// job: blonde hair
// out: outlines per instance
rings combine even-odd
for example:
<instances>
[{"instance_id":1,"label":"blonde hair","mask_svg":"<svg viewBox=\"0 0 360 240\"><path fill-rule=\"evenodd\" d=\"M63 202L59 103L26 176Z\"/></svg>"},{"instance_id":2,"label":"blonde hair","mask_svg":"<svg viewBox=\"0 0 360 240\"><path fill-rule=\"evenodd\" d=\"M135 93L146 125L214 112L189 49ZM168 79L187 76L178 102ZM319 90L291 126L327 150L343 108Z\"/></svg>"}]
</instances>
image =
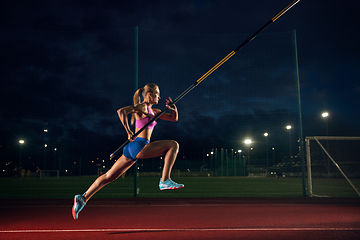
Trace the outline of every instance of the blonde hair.
<instances>
[{"instance_id":1,"label":"blonde hair","mask_svg":"<svg viewBox=\"0 0 360 240\"><path fill-rule=\"evenodd\" d=\"M147 83L143 88L139 88L135 93L133 97L134 106L136 106L142 102L141 100L140 93L141 91L142 93L142 97L144 101L145 98L147 93L150 92L152 93L158 89L160 88L155 84L153 83ZM133 114L132 113L131 124L133 124L135 120L135 115Z\"/></svg>"}]
</instances>

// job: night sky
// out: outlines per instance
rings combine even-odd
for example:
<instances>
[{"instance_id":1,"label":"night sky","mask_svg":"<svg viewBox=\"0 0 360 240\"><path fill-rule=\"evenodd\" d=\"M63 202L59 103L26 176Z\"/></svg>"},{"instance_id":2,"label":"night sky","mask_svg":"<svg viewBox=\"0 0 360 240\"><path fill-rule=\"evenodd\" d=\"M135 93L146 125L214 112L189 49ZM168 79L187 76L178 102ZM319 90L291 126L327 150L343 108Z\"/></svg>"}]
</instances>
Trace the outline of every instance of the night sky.
<instances>
[{"instance_id":1,"label":"night sky","mask_svg":"<svg viewBox=\"0 0 360 240\"><path fill-rule=\"evenodd\" d=\"M63 150L64 159L84 157L106 158L125 141L127 136L116 114L118 108L131 104L134 84L124 84L125 78L133 78L134 69L133 60L120 59L120 52L134 53L126 42L111 41L105 36L112 30L128 29L127 34L133 34L136 25L141 30L169 33L198 34L202 36L221 35L218 55L210 56L196 55L196 51L190 51L191 45L184 44L182 49L171 49L191 60L196 67L164 70L164 76L184 77L175 89L171 81L163 81L160 86L162 98L158 108L163 109L166 97L176 97L240 43L222 48L228 34L241 34L239 41L252 34L289 4L291 0L267 1L263 0L179 1L166 0L158 1L36 1L8 1L0 3L1 63L0 69L1 89L1 134L0 143L1 165L18 159L19 139L25 139L24 154L35 159L41 155L44 143ZM304 136L326 135L325 126L321 113L325 111L329 112L328 122L328 136L360 136L359 117L360 70L359 23L360 2L356 1L302 0L259 35L265 39L273 33L296 31ZM238 110L240 105L230 105L239 90L231 92L231 96L220 94L221 88L214 87L210 78L209 83L203 82L191 93L178 103L180 119L176 126L161 122L155 139L174 139L180 142L181 155L202 155L202 151L187 150L197 145L199 141L207 142L207 147L237 148L234 139L242 137L239 129L230 124L235 121L242 121L239 114L230 115ZM87 39L96 37L99 44L97 52L88 53L81 41L87 33ZM149 57L149 66L142 67L148 72L148 78L139 75L139 88L148 82L157 82L151 72L155 69ZM168 62L175 61L170 52L154 50L151 55ZM61 46L57 44L62 33L71 33L72 41ZM237 64L245 59L239 53L225 64L231 69L231 64ZM50 35L55 38L45 41L54 41L54 46L43 47L44 39ZM250 102L249 95L240 93L236 101ZM266 96L266 101L271 103L280 93L275 91L273 96ZM89 62L97 60L100 71L91 68ZM219 137L223 131L236 134L225 138ZM228 80L220 71L218 76L226 84ZM275 108L268 111L281 115ZM257 92L256 100L265 93ZM240 108L240 111L249 112L254 110ZM42 132L45 128L50 130L48 134ZM33 50L43 48L44 53ZM299 135L293 134L294 142ZM60 54L66 50L66 57ZM46 61L41 60L40 55L45 57ZM37 159L35 164L43 164ZM14 34L17 40L14 45ZM244 57L247 50L244 46ZM195 99L201 100L194 104Z\"/></svg>"}]
</instances>

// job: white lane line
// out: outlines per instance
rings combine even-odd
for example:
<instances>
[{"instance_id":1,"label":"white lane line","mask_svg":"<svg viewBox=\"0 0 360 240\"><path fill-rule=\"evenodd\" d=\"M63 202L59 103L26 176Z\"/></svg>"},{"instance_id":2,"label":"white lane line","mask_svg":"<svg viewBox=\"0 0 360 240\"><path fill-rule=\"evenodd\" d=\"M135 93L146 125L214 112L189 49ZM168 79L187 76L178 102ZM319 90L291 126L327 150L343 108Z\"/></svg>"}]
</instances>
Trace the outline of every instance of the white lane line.
<instances>
[{"instance_id":1,"label":"white lane line","mask_svg":"<svg viewBox=\"0 0 360 240\"><path fill-rule=\"evenodd\" d=\"M360 231L360 228L197 228L191 229L193 228L187 229L153 229L149 228L149 229L143 228L145 229L62 229L46 230L48 229L40 230L0 230L0 233L45 233L68 232L139 232L170 231Z\"/></svg>"}]
</instances>

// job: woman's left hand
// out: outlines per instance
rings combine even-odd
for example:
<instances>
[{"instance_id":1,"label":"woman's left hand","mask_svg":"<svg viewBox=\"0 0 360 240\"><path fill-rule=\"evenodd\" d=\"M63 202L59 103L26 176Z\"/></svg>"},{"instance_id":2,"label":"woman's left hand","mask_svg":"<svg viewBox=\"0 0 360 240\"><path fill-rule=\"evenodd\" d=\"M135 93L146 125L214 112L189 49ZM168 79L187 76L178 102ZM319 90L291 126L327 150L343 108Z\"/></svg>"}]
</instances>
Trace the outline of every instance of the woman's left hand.
<instances>
[{"instance_id":1,"label":"woman's left hand","mask_svg":"<svg viewBox=\"0 0 360 240\"><path fill-rule=\"evenodd\" d=\"M166 99L166 106L169 110L174 111L176 111L176 107L175 104L171 105L172 104L172 100L169 96L169 99Z\"/></svg>"}]
</instances>

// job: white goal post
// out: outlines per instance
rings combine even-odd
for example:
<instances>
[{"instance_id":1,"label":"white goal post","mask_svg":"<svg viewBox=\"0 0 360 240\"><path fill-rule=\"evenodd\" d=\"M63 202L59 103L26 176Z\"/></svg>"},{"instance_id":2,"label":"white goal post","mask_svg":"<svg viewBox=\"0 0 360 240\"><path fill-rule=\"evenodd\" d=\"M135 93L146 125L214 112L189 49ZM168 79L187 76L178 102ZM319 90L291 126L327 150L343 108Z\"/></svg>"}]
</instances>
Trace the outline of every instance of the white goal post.
<instances>
[{"instance_id":1,"label":"white goal post","mask_svg":"<svg viewBox=\"0 0 360 240\"><path fill-rule=\"evenodd\" d=\"M311 197L316 196L320 196L313 193L313 186L312 165L316 165L312 160L312 156L315 155L314 151L311 151L310 144L311 141L315 141L318 145L317 148L322 150L315 150L318 151L322 151L322 154L328 158L335 167L336 167L334 171L339 171L335 173L334 172L325 174L327 178L328 177L334 177L332 176L338 177L342 176L360 197L360 193L354 185L347 175L342 169L339 164L338 164L340 160L334 157L342 158L341 156L346 154L346 150L342 147L346 145L339 144L338 145L339 141L356 141L360 142L360 137L342 137L320 136L305 137L306 147L307 169L308 191L308 195ZM339 147L337 154L335 154L332 148L334 146L329 146L329 142L331 143L332 141L336 143ZM345 160L341 159L342 162L346 161L349 162L349 159ZM357 153L354 157L360 157ZM359 159L351 159L355 161L359 161ZM324 141L326 141L326 146L324 146ZM322 174L317 174L316 178L317 177ZM352 147L358 149L356 146ZM358 153L360 154L360 150ZM319 153L316 154L321 155Z\"/></svg>"}]
</instances>

